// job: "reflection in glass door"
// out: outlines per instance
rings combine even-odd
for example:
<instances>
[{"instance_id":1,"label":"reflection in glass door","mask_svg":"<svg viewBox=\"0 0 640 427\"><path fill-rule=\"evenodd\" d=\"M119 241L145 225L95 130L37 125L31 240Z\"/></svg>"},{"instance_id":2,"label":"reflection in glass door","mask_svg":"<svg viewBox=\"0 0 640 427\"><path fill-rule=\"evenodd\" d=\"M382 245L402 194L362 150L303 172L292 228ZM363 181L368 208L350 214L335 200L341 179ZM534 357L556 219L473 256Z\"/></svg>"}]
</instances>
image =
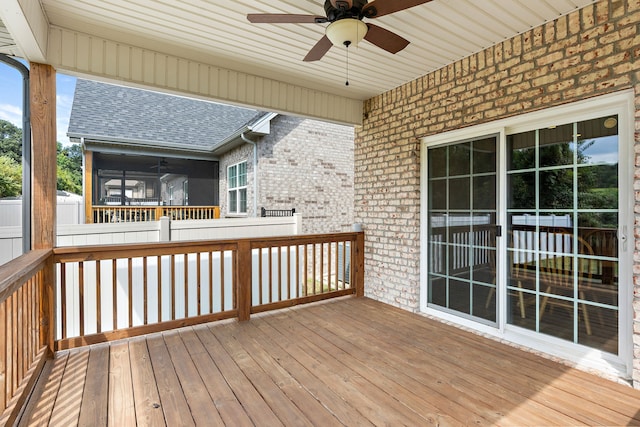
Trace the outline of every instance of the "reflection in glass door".
<instances>
[{"instance_id":1,"label":"reflection in glass door","mask_svg":"<svg viewBox=\"0 0 640 427\"><path fill-rule=\"evenodd\" d=\"M614 354L618 353L618 219L618 121L616 115L539 129L507 136L507 206L508 228L507 253L507 323L541 333L595 348Z\"/></svg>"},{"instance_id":2,"label":"reflection in glass door","mask_svg":"<svg viewBox=\"0 0 640 427\"><path fill-rule=\"evenodd\" d=\"M497 318L496 295L496 235L497 151L497 136L492 136L479 139L428 149L428 222L429 246L428 305L432 307L489 323L495 323Z\"/></svg>"}]
</instances>

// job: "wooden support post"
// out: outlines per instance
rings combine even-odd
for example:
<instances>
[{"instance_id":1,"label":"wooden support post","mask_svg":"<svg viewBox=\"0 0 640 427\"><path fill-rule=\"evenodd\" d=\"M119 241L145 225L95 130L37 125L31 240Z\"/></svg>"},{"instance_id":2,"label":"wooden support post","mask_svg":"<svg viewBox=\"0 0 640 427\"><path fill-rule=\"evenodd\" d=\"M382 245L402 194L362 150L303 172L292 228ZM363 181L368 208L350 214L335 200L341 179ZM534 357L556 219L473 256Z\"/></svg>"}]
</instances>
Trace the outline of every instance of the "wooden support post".
<instances>
[{"instance_id":1,"label":"wooden support post","mask_svg":"<svg viewBox=\"0 0 640 427\"><path fill-rule=\"evenodd\" d=\"M358 232L356 237L355 244L352 245L352 253L353 273L356 293L356 297L364 297L364 241L364 232Z\"/></svg>"},{"instance_id":2,"label":"wooden support post","mask_svg":"<svg viewBox=\"0 0 640 427\"><path fill-rule=\"evenodd\" d=\"M249 320L250 316L252 301L252 294L251 290L252 284L252 258L251 245L249 240L239 240L238 245L235 269L238 318L241 321Z\"/></svg>"},{"instance_id":3,"label":"wooden support post","mask_svg":"<svg viewBox=\"0 0 640 427\"><path fill-rule=\"evenodd\" d=\"M84 191L85 219L86 224L94 223L93 206L93 151L84 150L83 146L84 154Z\"/></svg>"},{"instance_id":4,"label":"wooden support post","mask_svg":"<svg viewBox=\"0 0 640 427\"><path fill-rule=\"evenodd\" d=\"M30 63L30 97L32 140L32 211L31 215L32 227L32 249L52 249L56 243L56 213L57 181L56 166L57 162L56 123L56 74L54 68L44 64ZM51 258L45 269L40 302L41 344L48 347L49 356L53 356L54 346L55 314L54 300L55 274L53 261Z\"/></svg>"}]
</instances>

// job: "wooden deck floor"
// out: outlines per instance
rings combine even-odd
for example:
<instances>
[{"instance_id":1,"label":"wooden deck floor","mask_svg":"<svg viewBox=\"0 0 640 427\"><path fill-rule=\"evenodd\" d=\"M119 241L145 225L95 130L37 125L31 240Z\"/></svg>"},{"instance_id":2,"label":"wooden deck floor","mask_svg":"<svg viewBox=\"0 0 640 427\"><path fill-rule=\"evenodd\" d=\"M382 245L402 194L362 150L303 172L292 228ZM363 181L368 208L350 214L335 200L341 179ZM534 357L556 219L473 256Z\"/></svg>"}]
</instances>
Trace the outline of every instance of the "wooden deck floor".
<instances>
[{"instance_id":1,"label":"wooden deck floor","mask_svg":"<svg viewBox=\"0 0 640 427\"><path fill-rule=\"evenodd\" d=\"M23 425L148 426L227 425L231 426L356 425L640 425L640 392L513 348L368 299L349 298L260 315L245 323L229 322L210 324L61 353L50 363L22 421Z\"/></svg>"}]
</instances>

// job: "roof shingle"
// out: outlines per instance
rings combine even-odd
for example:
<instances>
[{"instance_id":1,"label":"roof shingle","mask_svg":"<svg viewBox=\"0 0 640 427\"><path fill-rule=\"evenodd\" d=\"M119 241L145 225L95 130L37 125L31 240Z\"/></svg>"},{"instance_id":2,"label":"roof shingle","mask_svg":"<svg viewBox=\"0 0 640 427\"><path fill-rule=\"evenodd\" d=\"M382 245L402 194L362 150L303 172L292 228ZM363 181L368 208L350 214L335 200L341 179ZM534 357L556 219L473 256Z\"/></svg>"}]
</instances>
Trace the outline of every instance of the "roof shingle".
<instances>
[{"instance_id":1,"label":"roof shingle","mask_svg":"<svg viewBox=\"0 0 640 427\"><path fill-rule=\"evenodd\" d=\"M218 144L263 113L257 110L227 105L145 90L86 80L78 79L67 133L71 136L101 136L107 142L110 138L142 141L162 147L168 145L180 144L197 148L211 148Z\"/></svg>"}]
</instances>

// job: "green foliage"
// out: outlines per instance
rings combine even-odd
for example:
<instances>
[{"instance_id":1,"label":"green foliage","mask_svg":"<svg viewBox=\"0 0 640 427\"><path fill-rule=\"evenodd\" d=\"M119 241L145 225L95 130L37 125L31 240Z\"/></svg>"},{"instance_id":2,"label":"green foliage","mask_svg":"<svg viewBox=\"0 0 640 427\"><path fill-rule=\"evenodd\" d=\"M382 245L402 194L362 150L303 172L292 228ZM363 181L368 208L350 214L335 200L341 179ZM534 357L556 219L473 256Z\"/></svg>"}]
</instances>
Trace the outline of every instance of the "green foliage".
<instances>
[{"instance_id":1,"label":"green foliage","mask_svg":"<svg viewBox=\"0 0 640 427\"><path fill-rule=\"evenodd\" d=\"M0 156L5 156L17 163L21 163L22 153L22 130L6 120L0 120Z\"/></svg>"},{"instance_id":2,"label":"green foliage","mask_svg":"<svg viewBox=\"0 0 640 427\"><path fill-rule=\"evenodd\" d=\"M545 167L559 167L538 171L539 205L540 209L573 209L574 181L574 173L572 165L574 161L573 145L569 143L562 143L539 147L539 164ZM588 165L578 169L577 185L578 207L588 209L605 209L617 206L618 188L617 175L617 165ZM511 159L512 169L529 171L510 175L510 179L512 191L512 207L522 209L535 209L536 174L532 170L536 164L535 150L531 149L513 150ZM577 144L577 165L586 165L589 160L584 153L588 148L594 144L594 140L580 140Z\"/></svg>"},{"instance_id":3,"label":"green foliage","mask_svg":"<svg viewBox=\"0 0 640 427\"><path fill-rule=\"evenodd\" d=\"M57 189L66 191L77 194L82 194L82 150L80 145L75 144L64 148L61 143L57 143Z\"/></svg>"},{"instance_id":4,"label":"green foliage","mask_svg":"<svg viewBox=\"0 0 640 427\"><path fill-rule=\"evenodd\" d=\"M11 197L21 195L22 179L22 170L21 165L8 156L2 155L4 156L0 156L0 197Z\"/></svg>"},{"instance_id":5,"label":"green foliage","mask_svg":"<svg viewBox=\"0 0 640 427\"><path fill-rule=\"evenodd\" d=\"M16 196L21 194L22 130L7 121L0 120L0 197ZM66 147L57 142L57 189L82 195L82 150L80 145L74 144Z\"/></svg>"}]
</instances>

